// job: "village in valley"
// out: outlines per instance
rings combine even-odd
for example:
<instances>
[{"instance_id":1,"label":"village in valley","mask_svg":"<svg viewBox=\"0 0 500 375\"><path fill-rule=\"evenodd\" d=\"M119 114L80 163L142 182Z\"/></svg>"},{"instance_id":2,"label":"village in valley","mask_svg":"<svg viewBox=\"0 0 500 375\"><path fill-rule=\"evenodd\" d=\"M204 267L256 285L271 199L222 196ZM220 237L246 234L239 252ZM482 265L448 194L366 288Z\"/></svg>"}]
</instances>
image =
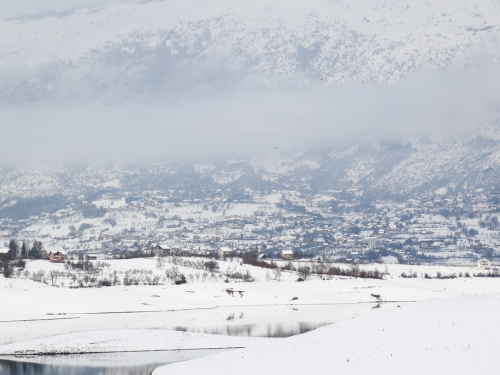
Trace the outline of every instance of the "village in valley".
<instances>
[{"instance_id":1,"label":"village in valley","mask_svg":"<svg viewBox=\"0 0 500 375\"><path fill-rule=\"evenodd\" d=\"M2 219L1 224L4 252L8 249L10 239L17 239L19 250L16 258L35 258L49 259L49 254L64 254L66 259L123 259L159 255L158 250L163 249L166 255L214 257L242 257L247 251L269 259L292 258L296 260L320 259L324 261L361 264L380 263L455 265L472 265L482 258L492 261L500 260L500 232L498 199L494 192L480 189L455 195L448 195L445 189L432 194L401 202L379 200L363 205L362 190L340 191L327 191L321 194L308 194L295 191L220 190L195 194L186 191L146 192L141 194L107 193L90 202L82 194L64 209L23 220ZM43 242L43 251L31 256L31 247L38 242ZM57 256L52 261L61 261Z\"/></svg>"},{"instance_id":2,"label":"village in valley","mask_svg":"<svg viewBox=\"0 0 500 375\"><path fill-rule=\"evenodd\" d=\"M249 369L277 362L286 367L279 350L284 344L290 352L309 340L315 340L303 355L310 359L321 355L316 374L351 361L356 372L371 368L362 353L384 356L396 346L415 353L427 353L423 348L470 360L477 355L490 356L495 347L489 334L473 342L480 348L467 352L468 337L475 337L484 321L494 325L496 293L500 291L498 266L499 240L496 194L482 189L454 196L441 193L400 202L376 200L372 205L360 204L361 192L327 192L312 195L291 191L218 190L200 196L182 191L134 193L108 192L91 201L82 196L65 208L27 220L2 220L4 247L0 252L3 269L0 286L5 303L0 318L4 324L0 344L0 366L9 366L6 373L30 360L33 366L73 367L76 371L104 369L102 374L111 373L109 355L115 356L116 374L151 373L161 375L186 364L188 373L227 373L226 358L242 353L238 360L257 355L263 361L245 360ZM376 340L344 346L354 331L357 338L366 335ZM440 327L460 327L461 339L458 345L453 332L440 332ZM482 322L470 318L478 308L488 312ZM298 356L289 372L302 375ZM405 356L392 356L388 360L395 369ZM210 358L221 351L228 351L220 363ZM422 338L409 344L403 332ZM429 320L426 325L412 324L424 316ZM428 368L427 355L423 359L419 368Z\"/></svg>"}]
</instances>

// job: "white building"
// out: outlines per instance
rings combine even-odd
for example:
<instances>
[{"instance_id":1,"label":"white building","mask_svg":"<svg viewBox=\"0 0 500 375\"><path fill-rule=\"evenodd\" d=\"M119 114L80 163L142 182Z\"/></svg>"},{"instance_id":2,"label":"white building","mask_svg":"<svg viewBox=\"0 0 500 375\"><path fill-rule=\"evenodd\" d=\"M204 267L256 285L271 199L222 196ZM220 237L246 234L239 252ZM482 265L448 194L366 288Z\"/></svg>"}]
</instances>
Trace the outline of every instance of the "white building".
<instances>
[{"instance_id":1,"label":"white building","mask_svg":"<svg viewBox=\"0 0 500 375\"><path fill-rule=\"evenodd\" d=\"M293 260L293 251L291 250L282 250L281 253L281 258L284 260Z\"/></svg>"},{"instance_id":2,"label":"white building","mask_svg":"<svg viewBox=\"0 0 500 375\"><path fill-rule=\"evenodd\" d=\"M153 249L155 256L159 257L164 256L169 256L171 252L171 248L167 245L163 244L157 244Z\"/></svg>"},{"instance_id":3,"label":"white building","mask_svg":"<svg viewBox=\"0 0 500 375\"><path fill-rule=\"evenodd\" d=\"M218 250L218 254L219 258L223 258L230 255L232 253L232 249L231 249L228 247L220 247Z\"/></svg>"},{"instance_id":4,"label":"white building","mask_svg":"<svg viewBox=\"0 0 500 375\"><path fill-rule=\"evenodd\" d=\"M366 237L362 239L362 242L366 243L370 248L376 247L380 245L380 239L376 237Z\"/></svg>"},{"instance_id":5,"label":"white building","mask_svg":"<svg viewBox=\"0 0 500 375\"><path fill-rule=\"evenodd\" d=\"M485 258L481 258L477 263L478 270L490 270L491 268L491 261Z\"/></svg>"}]
</instances>

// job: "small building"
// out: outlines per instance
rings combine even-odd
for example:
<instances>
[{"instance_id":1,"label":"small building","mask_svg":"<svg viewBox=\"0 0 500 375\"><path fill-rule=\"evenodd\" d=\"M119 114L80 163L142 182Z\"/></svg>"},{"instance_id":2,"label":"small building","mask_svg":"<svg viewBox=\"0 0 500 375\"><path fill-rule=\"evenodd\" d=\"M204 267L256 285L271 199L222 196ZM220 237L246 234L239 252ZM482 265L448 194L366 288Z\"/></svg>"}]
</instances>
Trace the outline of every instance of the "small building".
<instances>
[{"instance_id":1,"label":"small building","mask_svg":"<svg viewBox=\"0 0 500 375\"><path fill-rule=\"evenodd\" d=\"M220 247L218 250L218 256L219 258L223 258L228 256L231 255L232 251L233 250L228 247Z\"/></svg>"},{"instance_id":2,"label":"small building","mask_svg":"<svg viewBox=\"0 0 500 375\"><path fill-rule=\"evenodd\" d=\"M281 258L284 260L292 260L294 259L293 255L293 251L291 250L282 250L281 253Z\"/></svg>"},{"instance_id":3,"label":"small building","mask_svg":"<svg viewBox=\"0 0 500 375\"><path fill-rule=\"evenodd\" d=\"M477 266L478 270L490 270L491 268L491 261L485 258L481 258L477 263Z\"/></svg>"},{"instance_id":4,"label":"small building","mask_svg":"<svg viewBox=\"0 0 500 375\"><path fill-rule=\"evenodd\" d=\"M89 253L85 255L85 259L88 261L91 260L95 260L100 259L102 255L97 253Z\"/></svg>"},{"instance_id":5,"label":"small building","mask_svg":"<svg viewBox=\"0 0 500 375\"><path fill-rule=\"evenodd\" d=\"M6 261L10 259L10 249L8 248L0 248L0 261Z\"/></svg>"},{"instance_id":6,"label":"small building","mask_svg":"<svg viewBox=\"0 0 500 375\"><path fill-rule=\"evenodd\" d=\"M59 251L53 252L51 251L49 254L49 261L53 263L64 263L65 259L65 254Z\"/></svg>"},{"instance_id":7,"label":"small building","mask_svg":"<svg viewBox=\"0 0 500 375\"><path fill-rule=\"evenodd\" d=\"M120 255L122 252L122 250L118 248L115 248L111 250L111 254L117 256L115 255Z\"/></svg>"},{"instance_id":8,"label":"small building","mask_svg":"<svg viewBox=\"0 0 500 375\"><path fill-rule=\"evenodd\" d=\"M163 244L158 244L154 247L153 251L155 256L160 257L165 256L169 256L171 252L171 248L167 245Z\"/></svg>"},{"instance_id":9,"label":"small building","mask_svg":"<svg viewBox=\"0 0 500 375\"><path fill-rule=\"evenodd\" d=\"M380 245L380 241L379 238L371 236L370 237L366 237L362 239L362 242L366 243L370 248L376 247Z\"/></svg>"}]
</instances>

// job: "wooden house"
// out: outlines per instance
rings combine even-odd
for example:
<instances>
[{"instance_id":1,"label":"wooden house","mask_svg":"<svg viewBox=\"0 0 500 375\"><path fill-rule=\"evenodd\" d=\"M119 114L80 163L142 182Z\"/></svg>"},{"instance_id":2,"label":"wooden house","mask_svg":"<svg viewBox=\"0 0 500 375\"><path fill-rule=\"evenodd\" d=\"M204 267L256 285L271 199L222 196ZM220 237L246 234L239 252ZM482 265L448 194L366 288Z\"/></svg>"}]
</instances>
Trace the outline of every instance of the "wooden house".
<instances>
[{"instance_id":1,"label":"wooden house","mask_svg":"<svg viewBox=\"0 0 500 375\"><path fill-rule=\"evenodd\" d=\"M5 261L10 260L10 249L8 248L0 248L0 261Z\"/></svg>"}]
</instances>

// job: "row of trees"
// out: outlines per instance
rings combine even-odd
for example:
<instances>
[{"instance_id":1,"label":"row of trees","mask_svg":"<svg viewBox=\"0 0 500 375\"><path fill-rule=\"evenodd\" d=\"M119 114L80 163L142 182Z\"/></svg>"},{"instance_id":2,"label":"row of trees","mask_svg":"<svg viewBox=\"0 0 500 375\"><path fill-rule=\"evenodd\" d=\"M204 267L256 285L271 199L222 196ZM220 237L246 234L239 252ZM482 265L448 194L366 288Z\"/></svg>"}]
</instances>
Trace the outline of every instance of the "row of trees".
<instances>
[{"instance_id":1,"label":"row of trees","mask_svg":"<svg viewBox=\"0 0 500 375\"><path fill-rule=\"evenodd\" d=\"M292 262L289 262L285 265L280 267L272 260L269 262L257 259L257 252L248 252L243 255L242 260L242 264L249 264L253 266L275 270L275 278L279 279L281 272L279 271L290 271L297 272L301 277L301 281L305 280L309 275L314 274L318 276L344 276L358 278L365 278L382 279L384 275L377 270L372 271L368 270L361 270L358 265L354 264L347 269L342 269L339 267L331 267L324 263L323 263L319 257L317 263L310 263L310 266L300 264L297 269ZM270 279L269 274L266 274L266 279Z\"/></svg>"},{"instance_id":2,"label":"row of trees","mask_svg":"<svg viewBox=\"0 0 500 375\"><path fill-rule=\"evenodd\" d=\"M47 257L47 254L41 241L36 240L31 244L27 241L23 241L20 247L17 239L11 239L9 243L9 249L8 256L9 260L28 259L42 259Z\"/></svg>"}]
</instances>

